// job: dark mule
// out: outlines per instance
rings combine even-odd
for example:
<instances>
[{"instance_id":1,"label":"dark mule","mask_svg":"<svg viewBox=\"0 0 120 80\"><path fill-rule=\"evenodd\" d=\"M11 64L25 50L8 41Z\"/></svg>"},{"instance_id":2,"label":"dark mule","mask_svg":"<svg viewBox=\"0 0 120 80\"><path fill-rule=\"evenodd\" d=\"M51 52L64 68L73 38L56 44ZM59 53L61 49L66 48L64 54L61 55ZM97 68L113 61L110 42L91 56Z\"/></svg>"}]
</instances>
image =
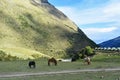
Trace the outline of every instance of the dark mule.
<instances>
[{"instance_id":1,"label":"dark mule","mask_svg":"<svg viewBox=\"0 0 120 80\"><path fill-rule=\"evenodd\" d=\"M57 60L54 58L50 58L48 61L48 66L50 66L50 63L54 63L56 67L57 65Z\"/></svg>"},{"instance_id":2,"label":"dark mule","mask_svg":"<svg viewBox=\"0 0 120 80\"><path fill-rule=\"evenodd\" d=\"M30 68L35 68L36 66L35 61L29 61L29 64L28 64Z\"/></svg>"}]
</instances>

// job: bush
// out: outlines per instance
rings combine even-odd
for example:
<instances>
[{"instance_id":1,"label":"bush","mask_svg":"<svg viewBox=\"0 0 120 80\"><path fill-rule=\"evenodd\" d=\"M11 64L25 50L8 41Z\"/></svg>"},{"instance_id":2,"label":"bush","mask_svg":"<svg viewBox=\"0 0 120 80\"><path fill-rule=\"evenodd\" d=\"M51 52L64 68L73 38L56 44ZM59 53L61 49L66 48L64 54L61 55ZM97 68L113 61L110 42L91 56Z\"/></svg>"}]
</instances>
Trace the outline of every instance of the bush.
<instances>
[{"instance_id":1,"label":"bush","mask_svg":"<svg viewBox=\"0 0 120 80\"><path fill-rule=\"evenodd\" d=\"M35 59L41 58L40 57L40 55L38 54L34 54L31 56Z\"/></svg>"},{"instance_id":2,"label":"bush","mask_svg":"<svg viewBox=\"0 0 120 80\"><path fill-rule=\"evenodd\" d=\"M72 61L75 61L79 59L79 53L78 55L77 53L72 56Z\"/></svg>"},{"instance_id":3,"label":"bush","mask_svg":"<svg viewBox=\"0 0 120 80\"><path fill-rule=\"evenodd\" d=\"M24 28L30 27L29 20L24 16L20 15L18 19L20 20L20 23L23 29Z\"/></svg>"},{"instance_id":4,"label":"bush","mask_svg":"<svg viewBox=\"0 0 120 80\"><path fill-rule=\"evenodd\" d=\"M86 47L82 49L79 53L79 55L81 59L85 58L85 56L91 56L95 55L95 51L89 46L86 46Z\"/></svg>"},{"instance_id":5,"label":"bush","mask_svg":"<svg viewBox=\"0 0 120 80\"><path fill-rule=\"evenodd\" d=\"M10 61L14 60L18 60L21 59L15 56L11 56L10 54L6 54L5 52L0 50L0 61Z\"/></svg>"},{"instance_id":6,"label":"bush","mask_svg":"<svg viewBox=\"0 0 120 80\"><path fill-rule=\"evenodd\" d=\"M3 61L5 56L6 56L5 52L4 52L0 50L0 61Z\"/></svg>"},{"instance_id":7,"label":"bush","mask_svg":"<svg viewBox=\"0 0 120 80\"><path fill-rule=\"evenodd\" d=\"M86 46L85 49L85 55L90 56L94 55L95 54L93 49L89 46Z\"/></svg>"}]
</instances>

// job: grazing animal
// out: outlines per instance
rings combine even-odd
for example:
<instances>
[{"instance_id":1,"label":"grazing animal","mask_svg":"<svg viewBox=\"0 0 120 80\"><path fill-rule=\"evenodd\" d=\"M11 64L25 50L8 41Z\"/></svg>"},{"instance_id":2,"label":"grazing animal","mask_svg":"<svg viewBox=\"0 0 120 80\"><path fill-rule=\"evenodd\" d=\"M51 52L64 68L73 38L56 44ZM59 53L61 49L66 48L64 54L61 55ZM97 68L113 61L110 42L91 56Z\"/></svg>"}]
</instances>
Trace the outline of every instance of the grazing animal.
<instances>
[{"instance_id":1,"label":"grazing animal","mask_svg":"<svg viewBox=\"0 0 120 80\"><path fill-rule=\"evenodd\" d=\"M28 64L30 68L35 68L36 66L36 65L35 61L29 61L29 64Z\"/></svg>"},{"instance_id":2,"label":"grazing animal","mask_svg":"<svg viewBox=\"0 0 120 80\"><path fill-rule=\"evenodd\" d=\"M48 61L48 66L50 66L50 63L54 63L56 67L57 65L57 60L54 58L50 58Z\"/></svg>"},{"instance_id":3,"label":"grazing animal","mask_svg":"<svg viewBox=\"0 0 120 80\"><path fill-rule=\"evenodd\" d=\"M83 61L87 62L88 65L92 64L91 63L91 61L89 57L87 57L83 59L85 60Z\"/></svg>"}]
</instances>

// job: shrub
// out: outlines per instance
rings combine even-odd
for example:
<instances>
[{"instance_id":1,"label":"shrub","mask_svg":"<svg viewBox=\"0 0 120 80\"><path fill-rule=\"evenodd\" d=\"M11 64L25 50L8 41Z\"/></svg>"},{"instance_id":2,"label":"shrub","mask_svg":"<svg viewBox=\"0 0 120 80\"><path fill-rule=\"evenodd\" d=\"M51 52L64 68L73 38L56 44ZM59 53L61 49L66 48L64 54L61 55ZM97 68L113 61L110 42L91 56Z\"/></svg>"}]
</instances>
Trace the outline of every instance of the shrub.
<instances>
[{"instance_id":1,"label":"shrub","mask_svg":"<svg viewBox=\"0 0 120 80\"><path fill-rule=\"evenodd\" d=\"M10 61L15 60L19 60L21 59L15 56L11 56L10 54L6 54L5 52L0 50L0 61Z\"/></svg>"},{"instance_id":2,"label":"shrub","mask_svg":"<svg viewBox=\"0 0 120 80\"><path fill-rule=\"evenodd\" d=\"M90 56L94 55L95 54L93 49L89 46L86 46L85 49L85 55Z\"/></svg>"},{"instance_id":3,"label":"shrub","mask_svg":"<svg viewBox=\"0 0 120 80\"><path fill-rule=\"evenodd\" d=\"M85 58L85 56L91 56L95 55L95 51L89 46L86 46L86 47L82 49L79 53L79 55L81 59Z\"/></svg>"},{"instance_id":4,"label":"shrub","mask_svg":"<svg viewBox=\"0 0 120 80\"><path fill-rule=\"evenodd\" d=\"M20 15L18 19L20 20L20 23L23 29L24 28L30 27L29 20L24 16Z\"/></svg>"},{"instance_id":5,"label":"shrub","mask_svg":"<svg viewBox=\"0 0 120 80\"><path fill-rule=\"evenodd\" d=\"M6 56L5 52L4 52L0 50L0 61L3 61L5 56Z\"/></svg>"},{"instance_id":6,"label":"shrub","mask_svg":"<svg viewBox=\"0 0 120 80\"><path fill-rule=\"evenodd\" d=\"M40 57L40 55L38 54L34 54L31 56L35 59L41 58Z\"/></svg>"}]
</instances>

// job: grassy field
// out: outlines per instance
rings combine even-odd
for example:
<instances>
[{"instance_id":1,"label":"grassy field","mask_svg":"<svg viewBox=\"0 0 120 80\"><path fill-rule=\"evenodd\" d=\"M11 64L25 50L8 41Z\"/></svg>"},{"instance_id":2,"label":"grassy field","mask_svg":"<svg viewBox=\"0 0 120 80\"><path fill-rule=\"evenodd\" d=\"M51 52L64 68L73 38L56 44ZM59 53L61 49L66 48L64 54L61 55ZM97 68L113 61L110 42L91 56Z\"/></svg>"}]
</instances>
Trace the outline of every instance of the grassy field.
<instances>
[{"instance_id":1,"label":"grassy field","mask_svg":"<svg viewBox=\"0 0 120 80\"><path fill-rule=\"evenodd\" d=\"M68 63L58 62L58 66L49 66L51 67L47 66L47 60L40 60L42 61L38 60L36 62L37 66L36 69L29 69L28 64L27 66L28 62L29 61L14 61L8 62L10 61L6 62L0 62L0 73L4 73L19 72L34 72L49 71L54 71L69 70L84 69L93 69L108 68L113 68L120 67L120 61L119 63L117 62L108 62L110 63L102 62L92 62L92 64L88 66L89 65L86 65L82 62L78 62L80 61L76 62Z\"/></svg>"},{"instance_id":2,"label":"grassy field","mask_svg":"<svg viewBox=\"0 0 120 80\"><path fill-rule=\"evenodd\" d=\"M82 72L84 73L78 73L70 74L72 73L68 74L64 74L50 75L35 76L20 77L8 78L1 78L0 80L119 80L120 78L120 72L84 72L86 73Z\"/></svg>"},{"instance_id":3,"label":"grassy field","mask_svg":"<svg viewBox=\"0 0 120 80\"><path fill-rule=\"evenodd\" d=\"M16 73L16 72L18 73L23 72L21 73L28 72L38 72L51 71L55 71L70 70L87 69L97 69L114 68L120 68L120 58L119 54L113 54L109 55L105 53L100 53L99 51L99 55L97 52L97 55L92 58L92 62L91 65L88 65L84 64L82 60L79 60L75 62L58 62L58 66L48 66L47 63L47 59L41 59L35 60L37 65L38 66L34 69L30 69L28 66L28 64L29 60L17 61L4 61L0 62L0 74L5 74ZM120 72L116 71L110 72L100 71L102 72L83 72L79 73L61 74L51 75L35 76L18 77L10 78L0 78L0 80L49 80L47 79L52 80L62 80L60 79L69 80L102 80L100 79L105 80L120 80L118 79L120 76Z\"/></svg>"}]
</instances>

